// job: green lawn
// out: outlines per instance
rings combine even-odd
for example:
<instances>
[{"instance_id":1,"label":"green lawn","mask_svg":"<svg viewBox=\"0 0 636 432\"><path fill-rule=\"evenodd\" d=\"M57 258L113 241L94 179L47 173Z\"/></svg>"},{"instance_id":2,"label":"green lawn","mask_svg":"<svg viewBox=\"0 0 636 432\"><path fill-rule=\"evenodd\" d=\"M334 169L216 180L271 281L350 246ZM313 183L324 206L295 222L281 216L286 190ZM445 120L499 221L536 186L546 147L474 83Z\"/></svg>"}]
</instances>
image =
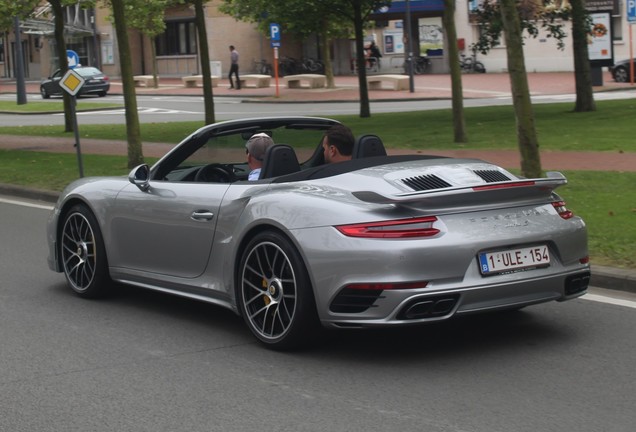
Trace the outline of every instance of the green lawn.
<instances>
[{"instance_id":1,"label":"green lawn","mask_svg":"<svg viewBox=\"0 0 636 432\"><path fill-rule=\"evenodd\" d=\"M63 104L63 100L61 98L47 101L30 101L26 104L18 105L17 103L8 101L0 101L0 112L29 114L47 112L64 112ZM76 111L88 111L102 109L123 108L123 105L119 103L112 103L96 102L93 100L89 100L77 99Z\"/></svg>"},{"instance_id":2,"label":"green lawn","mask_svg":"<svg viewBox=\"0 0 636 432\"><path fill-rule=\"evenodd\" d=\"M571 171L566 173L570 184L558 190L575 213L584 218L588 226L592 262L597 264L636 268L636 173L616 172L589 172ZM452 143L451 114L449 110L427 111L407 113L375 114L370 119L361 119L356 116L334 116L351 127L356 135L364 133L377 133L389 148L409 148L415 150L461 148L490 149L517 149L512 107L467 108L466 119L470 142L462 145ZM536 125L542 150L636 152L636 100L597 101L598 111L591 113L571 113L572 104L535 105ZM16 184L51 190L60 190L69 182L78 177L77 161L75 154L66 154L0 150L0 183ZM198 122L142 124L143 141L177 143L202 124ZM85 176L128 174L127 163L125 156L102 156L83 154ZM80 125L80 135L113 140L125 140L125 129L123 125ZM0 128L0 134L17 134L74 137L61 131L59 127Z\"/></svg>"},{"instance_id":3,"label":"green lawn","mask_svg":"<svg viewBox=\"0 0 636 432\"><path fill-rule=\"evenodd\" d=\"M362 119L358 116L330 116L350 126L355 134L372 133L379 134L388 148L404 148L418 150L460 148L483 149L516 149L516 134L513 108L509 106L499 107L469 108L465 110L469 143L457 144L453 142L451 110L441 110L400 113L374 114L370 118ZM534 106L539 141L542 150L563 151L613 151L636 152L636 98L631 100L597 101L598 111L589 113L572 113L572 104L543 104ZM203 124L202 122L175 122L171 123L145 123L140 126L144 142L158 142L177 143ZM87 125L79 124L80 137L114 140L126 140L125 125ZM0 127L0 134L14 134L58 137L62 136L73 137L73 133L65 133L60 126L31 126L27 127Z\"/></svg>"}]
</instances>

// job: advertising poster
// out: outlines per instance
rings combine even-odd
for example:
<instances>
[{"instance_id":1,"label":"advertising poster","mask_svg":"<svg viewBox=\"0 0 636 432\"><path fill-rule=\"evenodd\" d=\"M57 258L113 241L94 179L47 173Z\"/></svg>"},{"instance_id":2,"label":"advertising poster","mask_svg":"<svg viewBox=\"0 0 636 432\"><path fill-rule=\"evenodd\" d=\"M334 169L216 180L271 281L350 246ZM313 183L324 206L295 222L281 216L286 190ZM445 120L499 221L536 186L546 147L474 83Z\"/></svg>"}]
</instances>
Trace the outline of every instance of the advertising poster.
<instances>
[{"instance_id":1,"label":"advertising poster","mask_svg":"<svg viewBox=\"0 0 636 432\"><path fill-rule=\"evenodd\" d=\"M613 50L611 24L611 16L609 12L590 13L592 23L587 37L589 58L592 63L597 66L608 66L613 64Z\"/></svg>"}]
</instances>

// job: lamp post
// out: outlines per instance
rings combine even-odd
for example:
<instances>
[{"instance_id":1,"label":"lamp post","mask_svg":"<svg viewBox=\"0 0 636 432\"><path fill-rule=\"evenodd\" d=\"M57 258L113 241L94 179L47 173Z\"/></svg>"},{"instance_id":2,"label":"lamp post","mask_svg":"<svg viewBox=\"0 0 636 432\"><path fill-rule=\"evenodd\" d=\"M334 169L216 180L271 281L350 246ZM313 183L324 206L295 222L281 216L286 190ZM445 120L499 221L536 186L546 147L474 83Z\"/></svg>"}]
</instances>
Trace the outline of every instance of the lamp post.
<instances>
[{"instance_id":1,"label":"lamp post","mask_svg":"<svg viewBox=\"0 0 636 432\"><path fill-rule=\"evenodd\" d=\"M408 53L407 62L409 78L409 90L412 94L414 91L414 83L413 52L413 48L411 36L412 35L411 24L410 1L406 0L406 20L407 42L407 51Z\"/></svg>"}]
</instances>

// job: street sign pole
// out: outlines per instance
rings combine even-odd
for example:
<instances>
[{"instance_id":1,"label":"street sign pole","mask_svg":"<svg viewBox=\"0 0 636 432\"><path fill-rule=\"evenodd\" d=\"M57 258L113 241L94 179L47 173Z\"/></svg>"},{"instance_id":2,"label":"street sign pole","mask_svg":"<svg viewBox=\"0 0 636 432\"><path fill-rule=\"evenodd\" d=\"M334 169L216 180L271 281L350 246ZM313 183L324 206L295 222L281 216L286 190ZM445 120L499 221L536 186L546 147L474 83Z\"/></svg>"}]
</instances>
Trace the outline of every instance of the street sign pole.
<instances>
[{"instance_id":1,"label":"street sign pole","mask_svg":"<svg viewBox=\"0 0 636 432\"><path fill-rule=\"evenodd\" d=\"M274 51L274 69L276 89L276 97L279 97L279 88L278 69L278 65L279 51L278 50L281 45L280 39L281 37L281 29L279 24L274 23L270 23L270 34L271 46Z\"/></svg>"},{"instance_id":2,"label":"street sign pole","mask_svg":"<svg viewBox=\"0 0 636 432\"><path fill-rule=\"evenodd\" d=\"M78 162L80 179L84 176L79 134L76 110L76 96L84 84L85 82L84 78L72 69L69 69L60 80L59 83L60 87L71 96L71 102L70 107L75 139L75 144Z\"/></svg>"},{"instance_id":3,"label":"street sign pole","mask_svg":"<svg viewBox=\"0 0 636 432\"><path fill-rule=\"evenodd\" d=\"M278 60L279 56L278 47L274 47L274 70L275 78L276 96L278 99L279 95L279 81L278 64Z\"/></svg>"},{"instance_id":4,"label":"street sign pole","mask_svg":"<svg viewBox=\"0 0 636 432\"><path fill-rule=\"evenodd\" d=\"M80 143L80 138L78 129L78 125L76 111L76 103L77 99L75 95L71 95L71 115L73 123L74 134L75 138L75 144L78 163L79 171L79 175L82 179L84 175L83 170L83 164Z\"/></svg>"}]
</instances>

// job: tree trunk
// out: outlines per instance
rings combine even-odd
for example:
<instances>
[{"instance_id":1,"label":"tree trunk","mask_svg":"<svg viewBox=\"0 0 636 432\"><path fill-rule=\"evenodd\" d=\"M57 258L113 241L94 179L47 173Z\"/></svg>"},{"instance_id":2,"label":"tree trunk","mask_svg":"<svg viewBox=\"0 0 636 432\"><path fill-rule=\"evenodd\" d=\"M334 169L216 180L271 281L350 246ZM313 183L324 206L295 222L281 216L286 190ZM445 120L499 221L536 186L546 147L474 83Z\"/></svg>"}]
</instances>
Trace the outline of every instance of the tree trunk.
<instances>
[{"instance_id":1,"label":"tree trunk","mask_svg":"<svg viewBox=\"0 0 636 432\"><path fill-rule=\"evenodd\" d=\"M532 178L541 177L542 173L538 142L534 122L534 116L530 96L523 50L523 42L519 17L515 0L500 0L501 12L506 44L507 58L516 122L518 143L521 156L521 169L524 176Z\"/></svg>"},{"instance_id":2,"label":"tree trunk","mask_svg":"<svg viewBox=\"0 0 636 432\"><path fill-rule=\"evenodd\" d=\"M156 47L154 39L154 37L149 37L151 51L153 74L153 80L154 88L158 88L158 65L156 53Z\"/></svg>"},{"instance_id":3,"label":"tree trunk","mask_svg":"<svg viewBox=\"0 0 636 432\"><path fill-rule=\"evenodd\" d=\"M444 10L442 18L447 40L447 47L452 89L452 104L454 137L454 142L459 143L464 143L468 141L463 106L463 94L461 72L458 60L459 58L459 52L457 44L457 35L455 23L455 0L444 0Z\"/></svg>"},{"instance_id":4,"label":"tree trunk","mask_svg":"<svg viewBox=\"0 0 636 432\"><path fill-rule=\"evenodd\" d=\"M358 74L360 102L360 118L366 118L370 117L370 105L366 75L366 59L364 53L364 48L363 29L364 23L362 17L362 11L360 1L353 1L354 15L355 40L357 69Z\"/></svg>"},{"instance_id":5,"label":"tree trunk","mask_svg":"<svg viewBox=\"0 0 636 432\"><path fill-rule=\"evenodd\" d=\"M127 132L128 152L128 168L132 168L143 163L143 157L140 128L138 113L131 58L123 0L112 0L113 17L116 31L120 65L122 78L122 84L124 97Z\"/></svg>"},{"instance_id":6,"label":"tree trunk","mask_svg":"<svg viewBox=\"0 0 636 432\"><path fill-rule=\"evenodd\" d=\"M588 33L587 14L583 0L571 0L572 12L572 25L573 51L575 74L575 83L576 93L575 112L582 112L595 111L596 107L594 99L587 40Z\"/></svg>"},{"instance_id":7,"label":"tree trunk","mask_svg":"<svg viewBox=\"0 0 636 432\"><path fill-rule=\"evenodd\" d=\"M61 69L62 75L68 71L68 65L64 35L64 15L61 0L49 0L54 14L54 29L56 44L56 49L59 61L59 68ZM62 92L64 106L65 132L72 132L73 128L72 109L71 105L72 101L72 97L65 91Z\"/></svg>"},{"instance_id":8,"label":"tree trunk","mask_svg":"<svg viewBox=\"0 0 636 432\"><path fill-rule=\"evenodd\" d=\"M195 18L199 42L201 69L203 77L202 81L203 89L205 112L205 124L211 124L215 123L215 115L210 65L209 48L208 44L205 17L205 13L202 0L195 0Z\"/></svg>"},{"instance_id":9,"label":"tree trunk","mask_svg":"<svg viewBox=\"0 0 636 432\"><path fill-rule=\"evenodd\" d=\"M322 41L321 51L322 61L325 69L325 73L327 85L327 87L331 89L335 88L335 83L333 71L333 67L331 59L331 52L330 47L332 41L329 39L327 30L326 29L327 25L323 20L323 25L322 27L323 31L320 36L320 40Z\"/></svg>"}]
</instances>

